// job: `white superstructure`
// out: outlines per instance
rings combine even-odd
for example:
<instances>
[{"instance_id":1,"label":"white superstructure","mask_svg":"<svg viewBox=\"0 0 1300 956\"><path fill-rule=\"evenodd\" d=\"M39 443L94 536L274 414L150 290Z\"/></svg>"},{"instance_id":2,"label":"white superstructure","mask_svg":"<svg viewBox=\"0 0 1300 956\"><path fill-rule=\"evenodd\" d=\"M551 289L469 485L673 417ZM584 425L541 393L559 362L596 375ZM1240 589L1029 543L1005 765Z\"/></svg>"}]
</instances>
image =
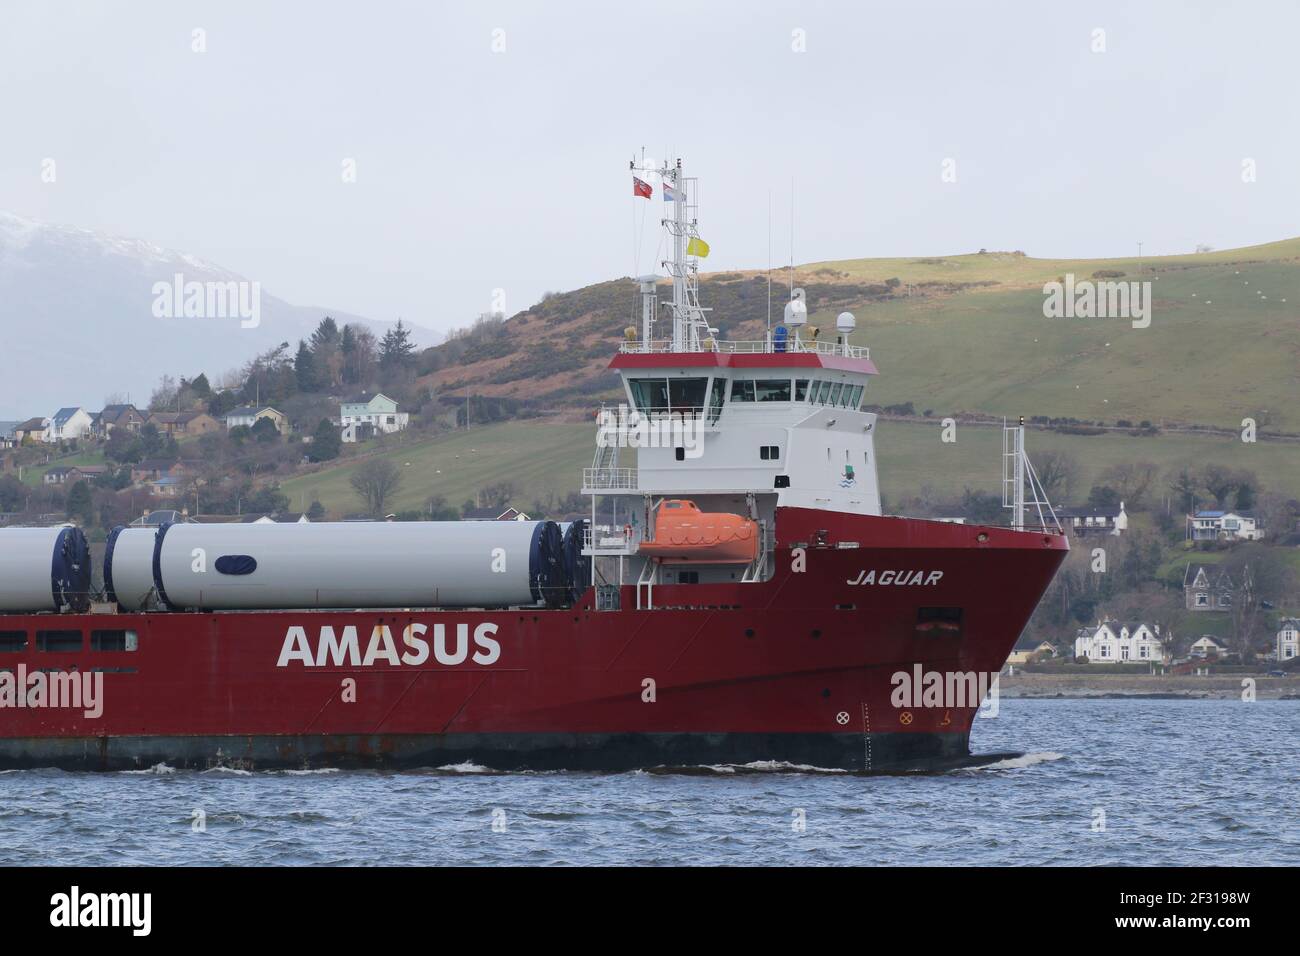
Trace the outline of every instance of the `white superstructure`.
<instances>
[{"instance_id":1,"label":"white superstructure","mask_svg":"<svg viewBox=\"0 0 1300 956\"><path fill-rule=\"evenodd\" d=\"M777 507L799 507L875 516L881 511L873 439L876 415L861 410L874 367L867 348L848 343L856 322L848 312L838 316L836 342L806 334L807 312L802 290L794 289L784 311L785 321L758 340L723 341L698 299L698 233L695 179L687 178L680 160L674 165L630 165L634 176L657 180L671 204L662 221L669 256L660 263L663 274L637 278L643 302L640 328L630 330L611 366L621 373L625 402L602 410L596 456L583 477L583 493L592 496L593 526L602 525L598 499L612 497L613 534L595 533L588 554L619 557L618 575L659 576L659 562L635 556L640 540L653 537L655 511L665 498L690 498L704 511L737 513L761 523L766 547L749 569L692 567L687 580L762 580ZM671 295L660 302L659 283L664 276L671 281ZM635 454L635 466L619 465Z\"/></svg>"}]
</instances>

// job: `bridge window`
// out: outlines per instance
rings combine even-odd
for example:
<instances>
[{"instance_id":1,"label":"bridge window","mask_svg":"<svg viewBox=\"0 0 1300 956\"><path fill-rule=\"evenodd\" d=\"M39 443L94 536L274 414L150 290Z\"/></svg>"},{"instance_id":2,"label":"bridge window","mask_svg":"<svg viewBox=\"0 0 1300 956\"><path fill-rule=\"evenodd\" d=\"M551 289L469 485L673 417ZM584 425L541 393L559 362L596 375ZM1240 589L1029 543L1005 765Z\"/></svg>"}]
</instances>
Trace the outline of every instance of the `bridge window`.
<instances>
[{"instance_id":1,"label":"bridge window","mask_svg":"<svg viewBox=\"0 0 1300 956\"><path fill-rule=\"evenodd\" d=\"M714 377L712 381L709 400L709 422L716 422L722 409L726 384L726 379L721 377Z\"/></svg>"},{"instance_id":2,"label":"bridge window","mask_svg":"<svg viewBox=\"0 0 1300 956\"><path fill-rule=\"evenodd\" d=\"M737 380L732 383L731 394L731 402L755 402L755 397L754 380Z\"/></svg>"},{"instance_id":3,"label":"bridge window","mask_svg":"<svg viewBox=\"0 0 1300 956\"><path fill-rule=\"evenodd\" d=\"M634 403L638 410L644 413L655 411L667 411L669 407L668 386L668 379L630 379L629 385Z\"/></svg>"},{"instance_id":4,"label":"bridge window","mask_svg":"<svg viewBox=\"0 0 1300 956\"><path fill-rule=\"evenodd\" d=\"M761 402L770 402L774 401L787 402L791 400L791 382L787 379L781 380L759 380L755 382L757 400Z\"/></svg>"},{"instance_id":5,"label":"bridge window","mask_svg":"<svg viewBox=\"0 0 1300 956\"><path fill-rule=\"evenodd\" d=\"M803 402L807 400L808 396L810 380L805 379L795 379L795 391L794 400L798 402Z\"/></svg>"},{"instance_id":6,"label":"bridge window","mask_svg":"<svg viewBox=\"0 0 1300 956\"><path fill-rule=\"evenodd\" d=\"M816 383L816 392L812 400L815 404L822 404L826 403L831 385L829 381L823 380Z\"/></svg>"},{"instance_id":7,"label":"bridge window","mask_svg":"<svg viewBox=\"0 0 1300 956\"><path fill-rule=\"evenodd\" d=\"M834 383L831 387L829 396L827 400L827 404L834 405L838 405L842 388L841 383Z\"/></svg>"},{"instance_id":8,"label":"bridge window","mask_svg":"<svg viewBox=\"0 0 1300 956\"><path fill-rule=\"evenodd\" d=\"M848 403L850 407L856 409L860 407L861 400L864 389L861 385L851 386L851 396Z\"/></svg>"},{"instance_id":9,"label":"bridge window","mask_svg":"<svg viewBox=\"0 0 1300 956\"><path fill-rule=\"evenodd\" d=\"M675 378L669 380L669 405L672 411L702 411L704 407L706 390L708 385L708 378Z\"/></svg>"}]
</instances>

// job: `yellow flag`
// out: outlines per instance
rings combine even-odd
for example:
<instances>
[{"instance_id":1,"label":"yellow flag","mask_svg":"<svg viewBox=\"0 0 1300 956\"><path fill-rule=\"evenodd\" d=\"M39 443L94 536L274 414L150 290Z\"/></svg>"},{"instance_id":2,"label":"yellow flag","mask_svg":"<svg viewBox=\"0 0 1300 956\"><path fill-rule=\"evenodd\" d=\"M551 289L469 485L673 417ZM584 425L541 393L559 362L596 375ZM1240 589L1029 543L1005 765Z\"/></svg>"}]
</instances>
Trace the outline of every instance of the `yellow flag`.
<instances>
[{"instance_id":1,"label":"yellow flag","mask_svg":"<svg viewBox=\"0 0 1300 956\"><path fill-rule=\"evenodd\" d=\"M688 242L687 250L687 254L702 257L707 257L711 248L705 241L698 237L691 237Z\"/></svg>"}]
</instances>

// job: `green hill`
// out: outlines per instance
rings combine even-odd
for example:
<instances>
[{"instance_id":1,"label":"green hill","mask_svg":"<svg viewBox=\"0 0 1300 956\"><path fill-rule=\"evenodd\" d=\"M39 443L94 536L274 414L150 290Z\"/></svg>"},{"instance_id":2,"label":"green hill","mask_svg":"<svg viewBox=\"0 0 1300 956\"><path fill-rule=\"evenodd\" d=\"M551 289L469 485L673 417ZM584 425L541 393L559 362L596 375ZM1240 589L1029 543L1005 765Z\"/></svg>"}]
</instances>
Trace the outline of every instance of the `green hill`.
<instances>
[{"instance_id":1,"label":"green hill","mask_svg":"<svg viewBox=\"0 0 1300 956\"><path fill-rule=\"evenodd\" d=\"M595 426L517 421L452 432L433 439L408 443L377 453L401 468L401 486L387 507L395 511L423 509L431 496L442 495L449 504L459 507L486 486L508 483L514 486L513 502L524 509L552 495L560 497L579 489L582 468L591 464L595 448ZM354 470L366 459L349 459L344 462L283 482L281 488L295 508L304 508L317 499L335 516L365 509L348 482Z\"/></svg>"},{"instance_id":2,"label":"green hill","mask_svg":"<svg viewBox=\"0 0 1300 956\"><path fill-rule=\"evenodd\" d=\"M808 292L812 325L833 336L835 314L849 308L859 319L854 342L870 346L880 373L870 385L867 402L884 407L910 403L935 423L884 419L877 436L883 492L895 504L927 487L942 497L959 495L966 486L997 492L1000 440L997 429L963 425L956 445L937 443L937 420L950 415L1041 416L1107 423L1151 421L1164 429L1158 436L1133 437L1121 431L1086 437L1036 430L1029 437L1029 452L1068 451L1082 467L1073 498L1080 499L1107 467L1126 462L1152 462L1164 468L1213 464L1256 472L1265 490L1300 497L1300 443L1268 438L1275 432L1300 433L1300 238L1240 249L1164 257L1073 260L1038 259L1016 252L822 262L796 267L794 281ZM497 408L506 417L528 408L586 422L596 404L621 396L607 362L639 308L635 286L624 278L552 296L510 319L487 321L420 355L421 383L442 396L509 399ZM403 486L392 507L417 510L435 493L457 506L488 484L512 483L517 506L574 491L593 450L594 429L537 418L463 431L382 452L403 468ZM1151 282L1152 316L1149 328L1134 329L1127 319L1045 318L1043 284L1067 275ZM767 278L760 272L729 272L704 275L700 295L724 339L762 338L768 320ZM317 498L334 514L360 507L347 481L355 462L346 462L284 483L296 507ZM1260 420L1262 441L1248 446L1233 438L1177 430L1186 424L1236 429L1247 415ZM779 317L786 294L785 272L773 273L773 313Z\"/></svg>"},{"instance_id":3,"label":"green hill","mask_svg":"<svg viewBox=\"0 0 1300 956\"><path fill-rule=\"evenodd\" d=\"M440 495L457 507L487 485L513 483L512 503L527 510L535 500L561 497L579 488L582 467L590 465L595 446L595 425L520 421L486 426L405 445L379 453L402 468L402 486L389 507L393 510L420 510L432 495ZM1079 461L1080 471L1075 498L1084 495L1108 467L1125 462L1149 461L1163 469L1213 461L1255 471L1270 490L1300 499L1300 446L1279 442L1245 445L1231 438L1181 434L1135 437L1120 433L1082 437L1034 429L1026 439L1031 459L1048 451L1067 451ZM959 424L956 443L946 444L939 440L940 424L884 420L876 432L876 450L882 490L890 509L907 512L906 501L927 490L938 498L958 498L966 487L999 494L1001 437L999 428ZM294 509L318 500L335 516L363 509L348 480L362 459L352 459L282 483Z\"/></svg>"},{"instance_id":4,"label":"green hill","mask_svg":"<svg viewBox=\"0 0 1300 956\"><path fill-rule=\"evenodd\" d=\"M958 412L1205 424L1235 428L1246 415L1259 418L1272 428L1300 433L1300 254L1300 238L1240 249L1164 257L1075 260L1037 259L1018 253L977 253L958 256L847 260L797 266L794 281L808 292L813 324L832 334L835 314L849 308L859 319L854 343L869 345L881 373L871 386L872 402L883 405L907 402L942 415ZM447 392L509 397L544 408L585 407L614 394L606 368L610 353L637 314L636 289L626 278L548 297L530 310L431 350L425 356L426 383ZM1150 281L1153 301L1151 327L1135 330L1126 319L1045 318L1042 284L1070 273L1082 280L1100 272L1122 281ZM705 274L700 295L724 338L758 338L764 334L768 309L766 278L759 272ZM773 312L778 318L786 295L787 272L773 272Z\"/></svg>"}]
</instances>

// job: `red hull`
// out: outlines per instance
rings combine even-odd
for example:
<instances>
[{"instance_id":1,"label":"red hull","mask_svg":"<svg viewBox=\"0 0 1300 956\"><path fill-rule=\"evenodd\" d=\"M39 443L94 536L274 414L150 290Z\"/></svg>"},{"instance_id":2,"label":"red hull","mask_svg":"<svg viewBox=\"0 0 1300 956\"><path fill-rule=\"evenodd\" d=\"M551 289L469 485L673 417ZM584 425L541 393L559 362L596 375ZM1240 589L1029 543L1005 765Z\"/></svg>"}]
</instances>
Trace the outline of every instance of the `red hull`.
<instances>
[{"instance_id":1,"label":"red hull","mask_svg":"<svg viewBox=\"0 0 1300 956\"><path fill-rule=\"evenodd\" d=\"M103 671L103 715L93 719L72 708L0 707L0 765L119 767L159 761L202 766L227 761L261 766L475 762L503 769L549 767L624 769L645 764L776 759L870 771L941 765L962 757L978 700L962 707L895 707L891 700L896 672L998 672L1069 547L1064 537L916 520L780 509L774 578L764 583L655 586L653 610L636 610L636 588L622 588L620 610L596 611L590 590L575 608L556 610L299 611L0 616L0 631L28 631L27 649L0 654L0 669ZM85 650L71 653L37 649L37 630L84 630ZM135 651L90 650L90 631L129 627L139 635ZM355 626L359 645L315 664L323 625L340 638ZM918 622L921 608L960 608L960 626L926 627ZM398 656L364 658L378 625L388 626ZM431 645L439 624L446 639L420 662L417 646L402 639L409 625ZM438 663L438 651L458 657L457 625L466 625L464 662ZM796 572L797 546L805 546L806 568ZM304 628L305 646L289 638L294 627ZM355 681L355 701L344 700Z\"/></svg>"}]
</instances>

